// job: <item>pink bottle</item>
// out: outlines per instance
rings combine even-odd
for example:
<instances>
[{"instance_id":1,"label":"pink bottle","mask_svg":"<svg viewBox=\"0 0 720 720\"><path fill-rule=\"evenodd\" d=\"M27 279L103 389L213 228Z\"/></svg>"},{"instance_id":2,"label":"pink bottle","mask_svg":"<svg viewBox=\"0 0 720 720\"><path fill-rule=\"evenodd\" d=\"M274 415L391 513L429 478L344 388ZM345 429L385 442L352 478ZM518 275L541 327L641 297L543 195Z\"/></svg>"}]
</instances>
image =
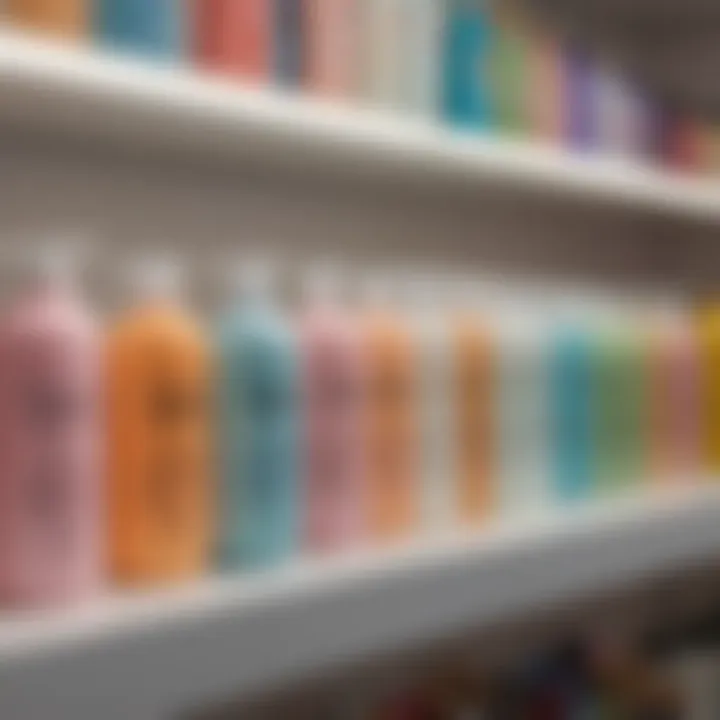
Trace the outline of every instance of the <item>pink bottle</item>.
<instances>
[{"instance_id":1,"label":"pink bottle","mask_svg":"<svg viewBox=\"0 0 720 720\"><path fill-rule=\"evenodd\" d=\"M83 599L98 589L100 573L99 392L99 340L95 324L73 291L66 260L55 251L42 254L24 291L0 322L0 601L15 606L50 605Z\"/></svg>"},{"instance_id":2,"label":"pink bottle","mask_svg":"<svg viewBox=\"0 0 720 720\"><path fill-rule=\"evenodd\" d=\"M693 329L690 312L681 307L671 305L657 309L649 325L652 332L651 359L651 379L654 390L651 403L652 456L654 474L657 480L675 483L687 483L696 479L700 470L700 399L702 395L699 350Z\"/></svg>"},{"instance_id":3,"label":"pink bottle","mask_svg":"<svg viewBox=\"0 0 720 720\"><path fill-rule=\"evenodd\" d=\"M301 440L305 472L304 477L305 536L311 552L331 552L347 548L357 543L363 534L363 507L360 430L363 374L359 341L351 315L338 303L337 276L330 268L318 268L305 278L305 307L299 331L304 436Z\"/></svg>"}]
</instances>

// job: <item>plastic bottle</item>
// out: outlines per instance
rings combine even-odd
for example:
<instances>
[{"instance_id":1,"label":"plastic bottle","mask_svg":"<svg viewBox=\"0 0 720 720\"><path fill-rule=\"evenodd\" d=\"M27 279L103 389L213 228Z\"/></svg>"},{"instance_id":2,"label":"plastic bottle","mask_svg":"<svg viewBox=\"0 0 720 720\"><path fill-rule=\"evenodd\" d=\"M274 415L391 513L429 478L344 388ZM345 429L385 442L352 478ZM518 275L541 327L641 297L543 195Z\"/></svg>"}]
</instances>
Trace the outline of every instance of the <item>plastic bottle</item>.
<instances>
[{"instance_id":1,"label":"plastic bottle","mask_svg":"<svg viewBox=\"0 0 720 720\"><path fill-rule=\"evenodd\" d=\"M679 302L659 302L649 309L644 324L647 328L648 361L649 460L651 477L660 483L685 484L697 481L700 469L700 395L701 391L698 342L693 332L690 314Z\"/></svg>"},{"instance_id":2,"label":"plastic bottle","mask_svg":"<svg viewBox=\"0 0 720 720\"><path fill-rule=\"evenodd\" d=\"M455 385L452 399L455 415L455 427L457 486L457 516L462 526L475 526L485 521L494 509L498 499L493 486L496 470L494 405L496 389L496 362L494 342L484 303L478 302L476 286L470 285L459 291L451 322Z\"/></svg>"},{"instance_id":3,"label":"plastic bottle","mask_svg":"<svg viewBox=\"0 0 720 720\"><path fill-rule=\"evenodd\" d=\"M219 332L219 366L218 391L222 490L221 552L223 565L228 568L262 568L286 561L298 549L302 498L299 492L298 419L298 372L297 339L275 300L274 271L270 263L251 261L239 266L237 273L237 304L223 320Z\"/></svg>"},{"instance_id":4,"label":"plastic bottle","mask_svg":"<svg viewBox=\"0 0 720 720\"><path fill-rule=\"evenodd\" d=\"M274 54L274 75L281 84L293 87L299 86L306 75L306 40L308 36L307 17L305 10L305 4L296 0L274 0L274 40L272 47Z\"/></svg>"},{"instance_id":5,"label":"plastic bottle","mask_svg":"<svg viewBox=\"0 0 720 720\"><path fill-rule=\"evenodd\" d=\"M492 80L491 69L492 47L492 32L486 0L450 0L447 7L443 55L444 59L443 103L445 115L452 123L464 127L490 129L495 119L492 99Z\"/></svg>"},{"instance_id":6,"label":"plastic bottle","mask_svg":"<svg viewBox=\"0 0 720 720\"><path fill-rule=\"evenodd\" d=\"M593 327L588 313L578 300L574 299L571 307L557 307L553 312L550 334L551 349L550 368L550 424L553 461L553 478L554 494L560 502L575 502L589 499L594 491L597 473L596 462L596 440L593 411L596 378L595 365L596 361L593 340Z\"/></svg>"},{"instance_id":7,"label":"plastic bottle","mask_svg":"<svg viewBox=\"0 0 720 720\"><path fill-rule=\"evenodd\" d=\"M362 94L370 105L384 109L401 107L402 103L403 63L403 51L402 40L404 29L404 0L361 0L359 25L361 36L360 46Z\"/></svg>"},{"instance_id":8,"label":"plastic bottle","mask_svg":"<svg viewBox=\"0 0 720 720\"><path fill-rule=\"evenodd\" d=\"M304 284L305 306L299 328L300 385L302 389L302 436L304 479L303 483L304 535L311 550L323 552L353 547L363 536L362 448L361 443L363 387L364 376L359 333L355 317L344 307L340 292L338 271L329 266L318 265L308 272Z\"/></svg>"},{"instance_id":9,"label":"plastic bottle","mask_svg":"<svg viewBox=\"0 0 720 720\"><path fill-rule=\"evenodd\" d=\"M564 85L562 75L562 57L558 43L549 33L537 33L530 38L527 50L527 77L525 87L525 102L530 132L538 139L550 143L562 142L564 95Z\"/></svg>"},{"instance_id":10,"label":"plastic bottle","mask_svg":"<svg viewBox=\"0 0 720 720\"><path fill-rule=\"evenodd\" d=\"M357 28L363 17L364 7L364 0L305 0L304 26L306 43L303 52L306 79L308 88L314 93L338 99L349 99L354 97L360 89L361 73L362 68L359 47L361 38Z\"/></svg>"},{"instance_id":11,"label":"plastic bottle","mask_svg":"<svg viewBox=\"0 0 720 720\"><path fill-rule=\"evenodd\" d=\"M417 469L418 459L417 436L418 428L417 401L413 392L416 359L414 355L410 330L406 321L392 306L392 296L389 278L373 276L366 279L363 290L362 339L367 382L365 417L366 485L368 508L369 531L373 539L379 543L395 542L407 538L417 529L419 520L419 495L417 485Z\"/></svg>"},{"instance_id":12,"label":"plastic bottle","mask_svg":"<svg viewBox=\"0 0 720 720\"><path fill-rule=\"evenodd\" d=\"M190 23L188 3L182 0L97 0L94 14L95 34L99 41L113 50L135 54L157 59L174 60L183 57L187 50L187 37Z\"/></svg>"},{"instance_id":13,"label":"plastic bottle","mask_svg":"<svg viewBox=\"0 0 720 720\"><path fill-rule=\"evenodd\" d=\"M594 405L596 434L597 488L603 494L628 491L637 487L639 482L647 478L649 468L648 445L649 433L648 412L648 348L639 326L634 321L634 314L628 304L608 305L606 301L596 314L596 392Z\"/></svg>"},{"instance_id":14,"label":"plastic bottle","mask_svg":"<svg viewBox=\"0 0 720 720\"><path fill-rule=\"evenodd\" d=\"M435 0L403 0L402 14L405 19L400 39L402 50L402 76L401 99L403 107L413 113L426 118L437 119L441 113L442 85L442 62L446 3Z\"/></svg>"},{"instance_id":15,"label":"plastic bottle","mask_svg":"<svg viewBox=\"0 0 720 720\"><path fill-rule=\"evenodd\" d=\"M100 462L100 338L94 319L84 305L73 282L68 250L57 245L40 252L30 282L1 320L0 337L0 595L3 603L18 605L41 605L59 603L90 597L98 588L101 580L101 509L102 477Z\"/></svg>"},{"instance_id":16,"label":"plastic bottle","mask_svg":"<svg viewBox=\"0 0 720 720\"><path fill-rule=\"evenodd\" d=\"M529 33L522 18L521 11L512 0L495 0L492 4L491 14L493 31L490 68L493 103L497 128L500 132L514 134L525 131L529 126L530 119L527 104L528 60L531 51Z\"/></svg>"},{"instance_id":17,"label":"plastic bottle","mask_svg":"<svg viewBox=\"0 0 720 720\"><path fill-rule=\"evenodd\" d=\"M418 415L418 473L420 500L420 520L423 531L430 535L447 533L454 528L457 512L455 432L454 397L455 385L450 316L446 294L439 278L416 276L406 280L404 313L410 330L415 361L415 392Z\"/></svg>"},{"instance_id":18,"label":"plastic bottle","mask_svg":"<svg viewBox=\"0 0 720 720\"><path fill-rule=\"evenodd\" d=\"M703 473L712 478L720 476L720 305L709 301L700 307L696 316L696 330L699 344L701 381L702 385L701 416L701 441Z\"/></svg>"},{"instance_id":19,"label":"plastic bottle","mask_svg":"<svg viewBox=\"0 0 720 720\"><path fill-rule=\"evenodd\" d=\"M497 421L496 443L497 461L496 483L499 508L502 513L509 515L522 515L535 514L546 510L552 505L551 472L551 435L549 430L550 372L550 346L546 325L536 302L526 299L522 302L501 301L497 308L493 324L496 352L496 377L495 410Z\"/></svg>"},{"instance_id":20,"label":"plastic bottle","mask_svg":"<svg viewBox=\"0 0 720 720\"><path fill-rule=\"evenodd\" d=\"M214 522L212 504L214 497L210 459L210 398L211 384L210 353L205 335L180 298L179 268L165 260L143 262L134 269L135 303L112 328L107 347L108 418L108 465L110 477L110 542L114 576L120 583L132 585L157 585L193 578L208 568Z\"/></svg>"},{"instance_id":21,"label":"plastic bottle","mask_svg":"<svg viewBox=\"0 0 720 720\"><path fill-rule=\"evenodd\" d=\"M62 38L78 39L87 33L89 22L89 0L5 0L4 5L0 6L0 12L12 23L25 29Z\"/></svg>"},{"instance_id":22,"label":"plastic bottle","mask_svg":"<svg viewBox=\"0 0 720 720\"><path fill-rule=\"evenodd\" d=\"M597 82L591 58L581 49L573 45L565 48L563 53L565 112L565 141L568 147L582 151L596 150L598 141L597 116Z\"/></svg>"},{"instance_id":23,"label":"plastic bottle","mask_svg":"<svg viewBox=\"0 0 720 720\"><path fill-rule=\"evenodd\" d=\"M272 3L268 0L198 0L194 15L194 42L195 54L199 64L210 69L249 80L257 81L269 78L273 67L273 24Z\"/></svg>"}]
</instances>

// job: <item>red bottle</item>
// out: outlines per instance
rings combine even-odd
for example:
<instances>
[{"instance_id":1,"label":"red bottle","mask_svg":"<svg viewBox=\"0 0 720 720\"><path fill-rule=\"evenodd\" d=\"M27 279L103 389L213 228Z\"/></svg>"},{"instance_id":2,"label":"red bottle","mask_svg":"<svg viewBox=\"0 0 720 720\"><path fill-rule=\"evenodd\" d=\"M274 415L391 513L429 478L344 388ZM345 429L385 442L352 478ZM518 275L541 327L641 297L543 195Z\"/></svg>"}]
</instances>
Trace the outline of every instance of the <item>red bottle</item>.
<instances>
[{"instance_id":1,"label":"red bottle","mask_svg":"<svg viewBox=\"0 0 720 720\"><path fill-rule=\"evenodd\" d=\"M257 81L265 79L271 74L272 58L272 8L270 0L196 0L194 51L200 65L224 73Z\"/></svg>"}]
</instances>

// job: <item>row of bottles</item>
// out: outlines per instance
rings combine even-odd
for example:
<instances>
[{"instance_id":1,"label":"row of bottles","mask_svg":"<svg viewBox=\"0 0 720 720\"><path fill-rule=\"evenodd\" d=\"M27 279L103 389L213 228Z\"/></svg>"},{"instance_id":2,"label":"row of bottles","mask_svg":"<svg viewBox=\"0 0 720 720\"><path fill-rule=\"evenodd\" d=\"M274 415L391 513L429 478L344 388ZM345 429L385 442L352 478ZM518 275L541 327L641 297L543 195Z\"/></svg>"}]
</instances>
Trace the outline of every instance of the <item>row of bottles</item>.
<instances>
[{"instance_id":1,"label":"row of bottles","mask_svg":"<svg viewBox=\"0 0 720 720\"><path fill-rule=\"evenodd\" d=\"M678 169L715 173L720 167L720 132L713 117L700 118L657 97L619 69L611 59L594 56L566 30L547 27L526 4L512 0L151 0L5 0L5 14L11 23L74 39L90 37L104 47L153 59L187 63L231 78L300 88L315 95L417 115L484 132L533 138L576 150L655 159Z\"/></svg>"},{"instance_id":2,"label":"row of bottles","mask_svg":"<svg viewBox=\"0 0 720 720\"><path fill-rule=\"evenodd\" d=\"M198 322L179 296L177 270L166 263L147 263L134 271L135 306L102 333L80 300L59 253L45 253L34 283L7 309L0 323L0 590L5 603L22 604L89 595L102 579L137 586L194 578L217 564L228 570L269 567L304 552L338 552L366 544L383 546L415 537L478 527L497 514L517 518L658 484L686 483L720 472L720 312L710 309L693 318L678 304L547 298L518 299L476 282L452 283L417 277L403 281L375 275L364 281L359 304L347 305L339 272L319 265L306 275L303 307L291 313L280 304L269 264L241 264L232 308L213 328Z\"/></svg>"}]
</instances>

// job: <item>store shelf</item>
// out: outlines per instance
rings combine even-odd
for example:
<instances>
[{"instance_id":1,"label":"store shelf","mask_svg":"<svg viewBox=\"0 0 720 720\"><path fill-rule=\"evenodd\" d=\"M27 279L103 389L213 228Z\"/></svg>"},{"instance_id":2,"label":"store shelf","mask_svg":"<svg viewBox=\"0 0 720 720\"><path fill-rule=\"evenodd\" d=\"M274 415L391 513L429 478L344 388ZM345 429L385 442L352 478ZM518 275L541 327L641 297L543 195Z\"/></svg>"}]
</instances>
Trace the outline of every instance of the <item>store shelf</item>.
<instances>
[{"instance_id":1,"label":"store shelf","mask_svg":"<svg viewBox=\"0 0 720 720\"><path fill-rule=\"evenodd\" d=\"M48 717L157 719L209 700L250 693L291 680L336 668L340 662L423 642L617 588L651 574L679 569L689 562L717 559L720 554L720 493L712 488L647 500L634 500L575 513L562 520L550 518L528 521L519 526L495 526L472 538L457 538L437 544L399 549L383 555L298 565L264 577L206 581L193 587L144 596L107 599L81 612L4 617L0 623L0 717L9 720Z\"/></svg>"},{"instance_id":2,"label":"store shelf","mask_svg":"<svg viewBox=\"0 0 720 720\"><path fill-rule=\"evenodd\" d=\"M94 139L138 150L168 150L177 156L193 156L217 163L252 161L290 170L319 172L407 185L420 183L439 191L460 182L471 187L517 187L557 196L609 203L631 209L664 213L706 221L720 221L720 183L668 173L628 161L576 156L562 151L521 142L511 142L459 134L428 123L312 101L277 92L249 89L180 69L155 67L136 61L113 58L93 50L54 46L5 30L0 32L0 121L30 129Z\"/></svg>"}]
</instances>

